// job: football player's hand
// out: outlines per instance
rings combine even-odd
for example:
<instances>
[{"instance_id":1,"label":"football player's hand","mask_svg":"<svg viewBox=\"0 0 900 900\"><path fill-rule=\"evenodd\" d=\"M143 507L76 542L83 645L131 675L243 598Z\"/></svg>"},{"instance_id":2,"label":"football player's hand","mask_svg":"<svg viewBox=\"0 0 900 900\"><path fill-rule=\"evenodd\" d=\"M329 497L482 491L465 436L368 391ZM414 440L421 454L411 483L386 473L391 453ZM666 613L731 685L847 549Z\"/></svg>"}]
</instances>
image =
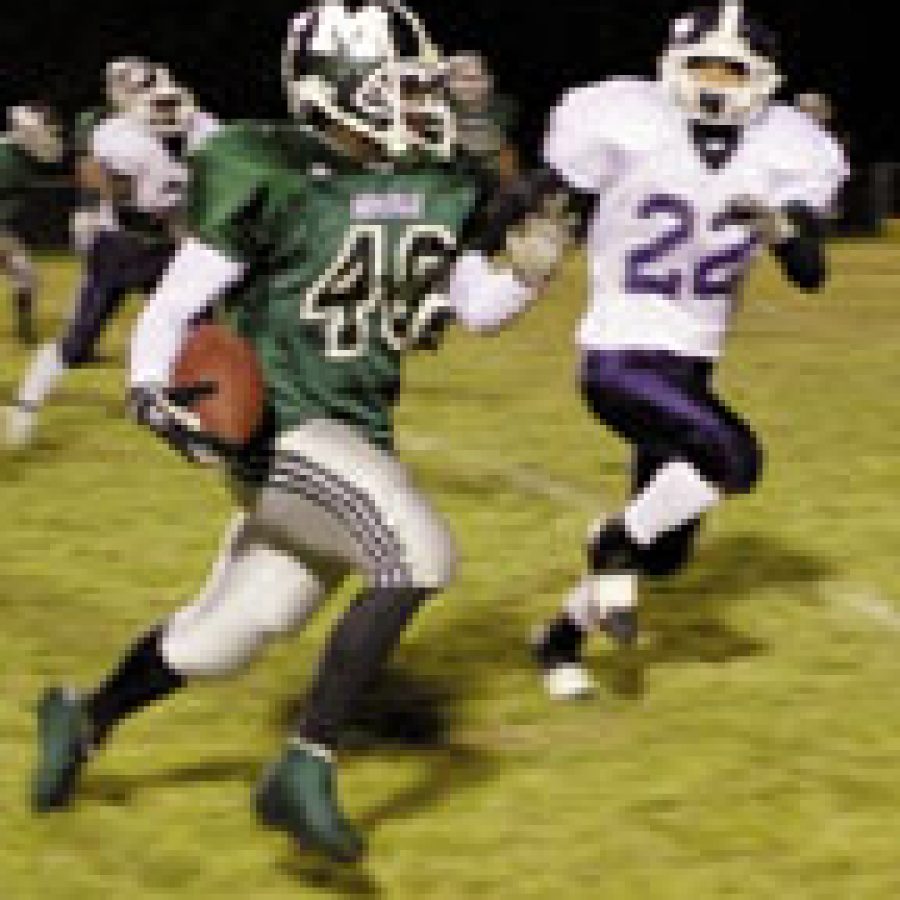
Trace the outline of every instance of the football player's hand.
<instances>
[{"instance_id":1,"label":"football player's hand","mask_svg":"<svg viewBox=\"0 0 900 900\"><path fill-rule=\"evenodd\" d=\"M793 229L790 218L784 210L771 208L755 197L748 195L734 198L729 211L732 221L757 234L763 242L770 246L776 246L782 244L793 236Z\"/></svg>"},{"instance_id":2,"label":"football player's hand","mask_svg":"<svg viewBox=\"0 0 900 900\"><path fill-rule=\"evenodd\" d=\"M508 231L503 257L508 262L519 281L527 286L539 289L556 275L565 253L575 242L576 225L572 220L563 197L553 196L546 199L540 212L527 216Z\"/></svg>"},{"instance_id":3,"label":"football player's hand","mask_svg":"<svg viewBox=\"0 0 900 900\"><path fill-rule=\"evenodd\" d=\"M158 386L147 385L133 388L130 394L130 407L136 420L168 443L190 462L207 466L221 465L228 458L228 448L213 436L205 432L199 419L188 407L194 398L186 392Z\"/></svg>"}]
</instances>

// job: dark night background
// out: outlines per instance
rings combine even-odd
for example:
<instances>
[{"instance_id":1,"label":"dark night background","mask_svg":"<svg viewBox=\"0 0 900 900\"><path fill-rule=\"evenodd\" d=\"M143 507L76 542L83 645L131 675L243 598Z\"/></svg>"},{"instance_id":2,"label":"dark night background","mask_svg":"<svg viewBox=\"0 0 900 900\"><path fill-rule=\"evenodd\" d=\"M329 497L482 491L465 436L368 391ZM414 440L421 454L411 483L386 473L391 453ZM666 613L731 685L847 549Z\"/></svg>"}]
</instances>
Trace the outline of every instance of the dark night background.
<instances>
[{"instance_id":1,"label":"dark night background","mask_svg":"<svg viewBox=\"0 0 900 900\"><path fill-rule=\"evenodd\" d=\"M0 94L2 104L46 98L69 113L96 104L102 90L102 64L115 56L139 53L170 64L211 109L227 117L277 116L283 113L279 72L280 47L289 15L304 5L278 0L208 4L159 0L155 2L14 4L7 8L0 44L4 68ZM502 0L424 0L414 4L439 43L451 51L483 49L492 60L502 89L518 96L522 109L521 138L532 148L544 116L563 87L616 74L651 74L665 37L667 20L696 3L673 0L552 0L543 2ZM857 161L896 160L900 134L893 96L896 43L886 7L869 2L863 5L758 2L747 7L782 36L791 90L823 90L837 101L841 130L851 136L851 150Z\"/></svg>"}]
</instances>

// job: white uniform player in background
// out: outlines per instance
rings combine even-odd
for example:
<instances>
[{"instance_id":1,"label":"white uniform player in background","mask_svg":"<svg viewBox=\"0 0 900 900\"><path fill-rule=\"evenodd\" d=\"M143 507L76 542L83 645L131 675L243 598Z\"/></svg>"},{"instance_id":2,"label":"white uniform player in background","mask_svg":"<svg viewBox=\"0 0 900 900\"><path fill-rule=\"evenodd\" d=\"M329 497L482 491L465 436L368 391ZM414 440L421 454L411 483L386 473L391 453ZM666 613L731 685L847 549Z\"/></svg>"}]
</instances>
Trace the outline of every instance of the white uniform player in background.
<instances>
[{"instance_id":1,"label":"white uniform player in background","mask_svg":"<svg viewBox=\"0 0 900 900\"><path fill-rule=\"evenodd\" d=\"M550 693L561 696L583 695L593 686L581 656L586 636L601 629L626 645L637 638L636 596L639 577L667 577L686 565L700 518L729 494L751 492L760 476L762 452L750 428L715 395L710 380L729 330L740 285L752 261L767 248L779 259L790 283L814 291L825 281L827 268L821 243L822 229L849 169L838 142L809 115L772 99L782 83L774 42L765 30L746 18L739 3L727 2L719 8L703 8L675 22L657 81L615 79L569 91L553 113L544 148L545 160L567 189L588 198L593 208L589 227L590 301L580 332L584 395L591 411L635 450L634 499L621 514L599 524L589 543L589 574L567 600L565 611L539 635L535 648Z\"/></svg>"},{"instance_id":2,"label":"white uniform player in background","mask_svg":"<svg viewBox=\"0 0 900 900\"><path fill-rule=\"evenodd\" d=\"M34 438L38 412L67 370L90 363L100 338L125 297L133 291L150 292L162 276L182 237L181 209L189 177L188 158L219 128L215 116L198 109L191 91L171 81L164 67L147 67L151 74L142 90L128 93L129 101L93 127L88 143L89 166L82 166L94 197L94 208L104 211L89 239L81 290L62 339L42 346L18 392L16 406L7 410L6 443L17 448L29 445Z\"/></svg>"}]
</instances>

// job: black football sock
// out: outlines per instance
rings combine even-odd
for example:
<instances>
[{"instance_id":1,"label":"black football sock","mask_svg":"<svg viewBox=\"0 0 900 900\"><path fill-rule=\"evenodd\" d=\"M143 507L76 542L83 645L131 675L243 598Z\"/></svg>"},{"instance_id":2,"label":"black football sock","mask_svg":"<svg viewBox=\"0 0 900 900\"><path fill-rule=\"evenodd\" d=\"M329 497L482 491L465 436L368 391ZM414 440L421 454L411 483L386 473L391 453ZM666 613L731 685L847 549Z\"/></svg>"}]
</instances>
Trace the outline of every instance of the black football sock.
<instances>
[{"instance_id":1,"label":"black football sock","mask_svg":"<svg viewBox=\"0 0 900 900\"><path fill-rule=\"evenodd\" d=\"M418 589L394 589L372 588L362 592L337 625L322 656L297 732L302 741L331 749L336 746L347 718L353 711L361 695L379 674L414 616L433 591Z\"/></svg>"},{"instance_id":2,"label":"black football sock","mask_svg":"<svg viewBox=\"0 0 900 900\"><path fill-rule=\"evenodd\" d=\"M552 621L542 634L535 646L535 652L538 662L542 668L551 669L561 666L580 663L582 659L582 649L588 633L567 613L562 613L558 618Z\"/></svg>"},{"instance_id":3,"label":"black football sock","mask_svg":"<svg viewBox=\"0 0 900 900\"><path fill-rule=\"evenodd\" d=\"M18 290L15 295L16 332L18 340L22 343L33 343L36 338L33 305L33 293L29 290Z\"/></svg>"},{"instance_id":4,"label":"black football sock","mask_svg":"<svg viewBox=\"0 0 900 900\"><path fill-rule=\"evenodd\" d=\"M109 733L121 720L162 699L186 684L184 677L170 669L165 662L161 653L162 631L155 631L141 638L106 681L88 698L87 705L96 744L101 743Z\"/></svg>"},{"instance_id":5,"label":"black football sock","mask_svg":"<svg viewBox=\"0 0 900 900\"><path fill-rule=\"evenodd\" d=\"M641 548L628 532L623 519L617 518L609 521L601 531L594 535L589 544L588 551L588 561L591 572L598 574L620 571L624 572L640 568Z\"/></svg>"}]
</instances>

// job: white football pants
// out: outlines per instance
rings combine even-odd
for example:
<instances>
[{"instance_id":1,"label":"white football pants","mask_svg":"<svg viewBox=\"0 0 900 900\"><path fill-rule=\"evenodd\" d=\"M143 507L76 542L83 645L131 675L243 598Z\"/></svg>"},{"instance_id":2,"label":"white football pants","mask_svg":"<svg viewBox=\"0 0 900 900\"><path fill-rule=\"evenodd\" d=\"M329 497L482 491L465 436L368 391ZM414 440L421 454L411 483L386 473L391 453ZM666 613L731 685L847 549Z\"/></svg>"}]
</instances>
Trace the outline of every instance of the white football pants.
<instances>
[{"instance_id":1,"label":"white football pants","mask_svg":"<svg viewBox=\"0 0 900 900\"><path fill-rule=\"evenodd\" d=\"M164 631L163 654L169 666L186 677L227 675L249 663L270 640L297 632L350 571L361 571L370 586L442 589L450 583L455 569L455 546L445 522L416 488L404 466L348 426L332 420L314 420L279 438L275 463L267 484L253 495L244 513L236 518L207 584L195 602L171 618Z\"/></svg>"}]
</instances>

